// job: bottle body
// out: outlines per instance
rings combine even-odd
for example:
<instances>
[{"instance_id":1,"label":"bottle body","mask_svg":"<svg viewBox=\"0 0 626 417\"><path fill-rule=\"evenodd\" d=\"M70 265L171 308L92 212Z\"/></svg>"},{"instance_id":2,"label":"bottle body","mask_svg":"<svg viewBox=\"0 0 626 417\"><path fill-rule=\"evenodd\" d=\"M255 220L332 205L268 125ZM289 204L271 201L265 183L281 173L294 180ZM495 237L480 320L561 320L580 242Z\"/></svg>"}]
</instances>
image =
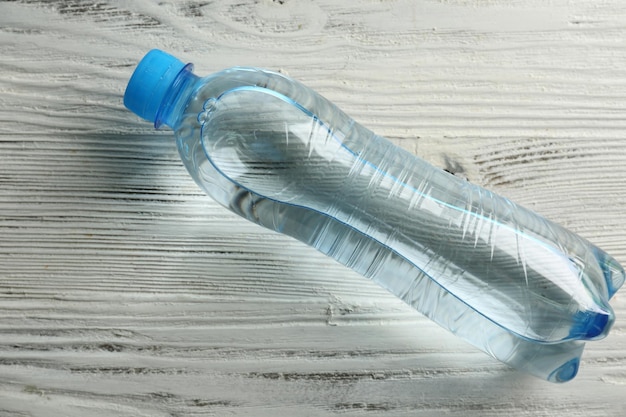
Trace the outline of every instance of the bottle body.
<instances>
[{"instance_id":1,"label":"bottle body","mask_svg":"<svg viewBox=\"0 0 626 417\"><path fill-rule=\"evenodd\" d=\"M439 324L507 364L553 382L574 378L585 341L605 337L614 319L608 300L624 281L624 270L608 255L580 237L502 197L453 176L400 149L353 121L327 100L306 87L279 74L256 69L235 68L200 79L182 70L177 93L172 93L162 118L175 130L181 157L195 181L222 205L253 222L298 239L365 276L372 279Z\"/></svg>"}]
</instances>

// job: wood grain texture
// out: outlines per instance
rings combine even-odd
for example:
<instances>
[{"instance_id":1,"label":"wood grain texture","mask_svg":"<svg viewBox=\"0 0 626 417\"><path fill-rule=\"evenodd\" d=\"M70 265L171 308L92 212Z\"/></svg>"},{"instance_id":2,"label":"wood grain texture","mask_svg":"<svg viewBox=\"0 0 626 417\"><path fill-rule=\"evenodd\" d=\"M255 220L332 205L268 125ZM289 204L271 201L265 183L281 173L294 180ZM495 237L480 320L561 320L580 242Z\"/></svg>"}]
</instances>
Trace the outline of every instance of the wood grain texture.
<instances>
[{"instance_id":1,"label":"wood grain texture","mask_svg":"<svg viewBox=\"0 0 626 417\"><path fill-rule=\"evenodd\" d=\"M553 385L516 373L453 337L366 280L298 243L252 225L223 209L201 193L181 166L170 132L157 132L122 107L121 96L135 63L149 48L160 47L196 64L196 73L207 74L232 65L252 65L281 70L313 87L371 129L437 165L509 197L578 232L625 263L626 91L626 3L620 0L419 0L337 2L332 0L120 1L104 0L34 1L0 1L0 416L486 416L626 416L626 297L619 293L613 302L618 318L609 338L587 345L579 376L569 384Z\"/></svg>"}]
</instances>

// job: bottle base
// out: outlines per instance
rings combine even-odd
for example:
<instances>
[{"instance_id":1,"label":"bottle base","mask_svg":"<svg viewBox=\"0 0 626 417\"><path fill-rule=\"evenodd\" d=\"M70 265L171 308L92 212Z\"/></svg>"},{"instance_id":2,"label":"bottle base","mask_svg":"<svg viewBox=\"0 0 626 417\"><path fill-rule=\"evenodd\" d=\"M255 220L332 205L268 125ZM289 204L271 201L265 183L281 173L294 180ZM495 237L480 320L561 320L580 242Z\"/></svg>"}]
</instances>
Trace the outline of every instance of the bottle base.
<instances>
[{"instance_id":1,"label":"bottle base","mask_svg":"<svg viewBox=\"0 0 626 417\"><path fill-rule=\"evenodd\" d=\"M577 375L580 363L579 358L575 358L568 361L552 372L548 377L548 381L556 383L560 383L567 382L571 380Z\"/></svg>"}]
</instances>

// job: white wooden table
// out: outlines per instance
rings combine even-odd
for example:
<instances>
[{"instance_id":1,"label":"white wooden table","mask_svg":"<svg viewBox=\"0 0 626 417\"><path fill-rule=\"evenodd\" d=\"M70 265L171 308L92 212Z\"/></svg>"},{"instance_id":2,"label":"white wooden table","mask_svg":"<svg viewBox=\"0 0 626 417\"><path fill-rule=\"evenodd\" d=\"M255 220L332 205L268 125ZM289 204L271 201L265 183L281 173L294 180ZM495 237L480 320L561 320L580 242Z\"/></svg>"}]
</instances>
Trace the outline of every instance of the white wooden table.
<instances>
[{"instance_id":1,"label":"white wooden table","mask_svg":"<svg viewBox=\"0 0 626 417\"><path fill-rule=\"evenodd\" d=\"M558 386L514 372L447 333L370 282L299 243L240 220L202 194L181 166L170 131L156 131L123 108L121 97L134 66L146 51L157 46L195 64L198 75L235 65L252 65L282 70L325 95L366 126L437 165L502 194L581 234L626 263L626 3L621 0L416 0L339 2L332 0L125 1L93 0L49 1L0 1L0 416L469 416L626 416L626 295L619 293L612 303L619 317L608 339L588 344L577 379Z\"/></svg>"}]
</instances>

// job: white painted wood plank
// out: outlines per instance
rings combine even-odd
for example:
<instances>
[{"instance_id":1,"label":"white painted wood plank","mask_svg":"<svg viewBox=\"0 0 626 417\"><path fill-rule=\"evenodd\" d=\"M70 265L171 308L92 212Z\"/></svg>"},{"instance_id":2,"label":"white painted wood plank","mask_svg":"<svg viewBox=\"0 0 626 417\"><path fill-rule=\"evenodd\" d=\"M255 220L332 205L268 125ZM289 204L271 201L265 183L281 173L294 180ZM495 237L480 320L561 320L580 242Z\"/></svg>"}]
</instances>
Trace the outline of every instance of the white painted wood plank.
<instances>
[{"instance_id":1,"label":"white painted wood plank","mask_svg":"<svg viewBox=\"0 0 626 417\"><path fill-rule=\"evenodd\" d=\"M234 65L253 65L283 70L327 96L363 124L435 164L503 194L573 229L626 263L626 228L624 221L626 155L625 4L619 0L489 1L295 1L30 1L0 2L0 416L345 415L349 416L512 415L623 416L626 412L626 297L618 293L613 303L619 317L609 338L587 346L578 378L567 384L555 386L511 371L435 326L373 284L298 243L249 224L218 206L198 190L180 163L169 131L155 132L123 108L120 96L138 58L155 46L194 62L200 75Z\"/></svg>"}]
</instances>

